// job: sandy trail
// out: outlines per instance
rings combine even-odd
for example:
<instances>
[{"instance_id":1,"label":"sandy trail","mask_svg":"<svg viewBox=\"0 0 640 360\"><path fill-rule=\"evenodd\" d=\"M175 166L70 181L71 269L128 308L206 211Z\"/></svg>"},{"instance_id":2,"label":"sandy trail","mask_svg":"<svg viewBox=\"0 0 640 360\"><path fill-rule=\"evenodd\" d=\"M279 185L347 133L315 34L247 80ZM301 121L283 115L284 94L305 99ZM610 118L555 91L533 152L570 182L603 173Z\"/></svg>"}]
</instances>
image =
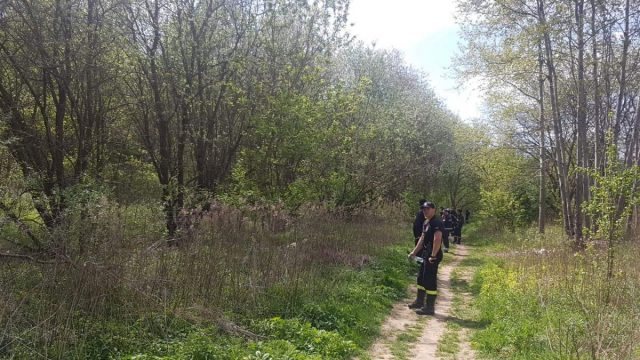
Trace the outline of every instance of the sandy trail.
<instances>
[{"instance_id":1,"label":"sandy trail","mask_svg":"<svg viewBox=\"0 0 640 360\"><path fill-rule=\"evenodd\" d=\"M452 271L468 253L468 249L463 245L457 245L452 251L444 256L452 256L454 260L439 269L438 280L438 290L439 294L436 305L436 316L428 317L428 321L424 323L421 334L411 350L409 359L438 359L437 352L438 342L445 332L451 309L452 294L450 280ZM412 286L410 299L396 304L388 318L384 322L379 340L373 344L369 351L370 358L376 360L394 359L390 346L395 340L397 336L408 328L417 326L419 317L413 310L408 309L407 305L415 296L415 286ZM475 359L475 355L468 342L468 331L462 331L460 335L460 352L454 358L469 360Z\"/></svg>"},{"instance_id":2,"label":"sandy trail","mask_svg":"<svg viewBox=\"0 0 640 360\"><path fill-rule=\"evenodd\" d=\"M460 360L476 360L476 354L475 350L471 346L470 339L472 335L471 329L467 328L463 328L459 334L460 342L460 347L458 352L453 359ZM466 307L472 306L471 305L473 298L471 293L463 292L459 294L462 298L463 306ZM467 283L471 283L474 273L473 271L468 271L471 269L466 269L466 271L459 273L460 279L467 282ZM467 249L464 249L464 254L466 254Z\"/></svg>"}]
</instances>

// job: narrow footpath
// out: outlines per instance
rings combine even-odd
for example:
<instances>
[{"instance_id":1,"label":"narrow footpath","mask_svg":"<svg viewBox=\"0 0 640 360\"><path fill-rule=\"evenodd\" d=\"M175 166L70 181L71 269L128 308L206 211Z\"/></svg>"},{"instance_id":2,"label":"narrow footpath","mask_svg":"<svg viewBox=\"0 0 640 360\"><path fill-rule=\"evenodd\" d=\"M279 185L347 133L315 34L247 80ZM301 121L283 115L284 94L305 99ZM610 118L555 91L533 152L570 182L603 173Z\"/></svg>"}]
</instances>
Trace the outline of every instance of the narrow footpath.
<instances>
[{"instance_id":1,"label":"narrow footpath","mask_svg":"<svg viewBox=\"0 0 640 360\"><path fill-rule=\"evenodd\" d=\"M420 316L406 306L415 298L415 285L411 287L411 296L407 299L394 305L393 310L382 326L380 338L370 348L368 354L371 360L440 359L462 359L466 360L475 359L475 353L471 347L469 339L470 335L470 329L461 329L455 325L462 321L452 315L454 306L470 307L472 299L468 293L456 293L452 288L452 276L464 258L468 255L469 249L464 245L454 245L450 252L444 255L453 259L440 268L438 276L438 296L435 316ZM456 273L460 281L470 282L471 273L467 271L460 274Z\"/></svg>"}]
</instances>

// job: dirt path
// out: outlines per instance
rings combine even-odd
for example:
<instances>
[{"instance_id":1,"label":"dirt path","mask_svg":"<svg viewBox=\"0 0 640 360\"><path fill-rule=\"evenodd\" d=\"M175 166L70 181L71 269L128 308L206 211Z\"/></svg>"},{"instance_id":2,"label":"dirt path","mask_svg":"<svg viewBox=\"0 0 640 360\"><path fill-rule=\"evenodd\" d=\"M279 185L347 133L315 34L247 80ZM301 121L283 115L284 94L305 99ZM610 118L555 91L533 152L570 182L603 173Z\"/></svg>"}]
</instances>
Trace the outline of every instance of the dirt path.
<instances>
[{"instance_id":1,"label":"dirt path","mask_svg":"<svg viewBox=\"0 0 640 360\"><path fill-rule=\"evenodd\" d=\"M476 354L475 350L471 346L470 339L472 334L471 330L467 328L468 329L463 329L460 335L460 348L458 354L456 354L455 359L460 360L472 360L476 359ZM459 293L462 303L466 305L463 306L469 307L472 306L471 303L473 299L471 293L465 292ZM473 276L473 271L468 271L469 269L461 274L460 278L467 283L471 283ZM464 254L467 255L467 249L464 249Z\"/></svg>"},{"instance_id":2,"label":"dirt path","mask_svg":"<svg viewBox=\"0 0 640 360\"><path fill-rule=\"evenodd\" d=\"M415 297L415 286L412 286L410 299L396 304L382 327L380 338L370 349L368 354L372 360L393 359L438 359L437 353L438 343L446 331L452 304L452 295L450 280L452 271L468 253L468 249L463 245L458 245L450 252L444 256L453 256L453 261L440 268L438 276L438 290L439 294L436 305L436 315L432 317L421 317L407 307L408 303ZM420 330L415 342L406 344L411 349L404 355L396 356L398 353L397 348L398 336L410 330ZM468 333L464 332L460 338L460 351L454 358L467 360L476 359L468 341ZM394 343L396 350L394 355Z\"/></svg>"}]
</instances>

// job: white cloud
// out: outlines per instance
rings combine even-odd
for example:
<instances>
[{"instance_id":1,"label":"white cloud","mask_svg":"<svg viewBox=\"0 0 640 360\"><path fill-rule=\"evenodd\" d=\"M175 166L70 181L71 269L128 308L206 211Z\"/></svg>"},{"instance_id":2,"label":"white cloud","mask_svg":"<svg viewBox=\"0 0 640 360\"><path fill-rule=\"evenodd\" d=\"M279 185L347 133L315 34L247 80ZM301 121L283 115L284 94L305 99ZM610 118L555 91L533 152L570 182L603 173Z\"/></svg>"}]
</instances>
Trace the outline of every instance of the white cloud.
<instances>
[{"instance_id":1,"label":"white cloud","mask_svg":"<svg viewBox=\"0 0 640 360\"><path fill-rule=\"evenodd\" d=\"M482 96L478 86L472 82L456 90L454 81L450 79L445 68L450 64L455 52L457 37L453 34L458 27L455 21L456 1L450 0L352 0L350 21L354 24L350 32L366 43L375 42L377 47L398 49L404 53L407 61L412 65L428 74L432 86L436 92L445 102L449 108L463 119L467 120L481 116Z\"/></svg>"},{"instance_id":2,"label":"white cloud","mask_svg":"<svg viewBox=\"0 0 640 360\"><path fill-rule=\"evenodd\" d=\"M452 81L451 82L441 81L433 82L435 91L445 100L450 110L464 120L469 120L481 117L482 115L483 100L481 94L480 82L483 81L479 78L475 78L467 82L464 86L459 89L455 88ZM441 86L447 84L450 86Z\"/></svg>"},{"instance_id":3,"label":"white cloud","mask_svg":"<svg viewBox=\"0 0 640 360\"><path fill-rule=\"evenodd\" d=\"M446 28L455 26L455 21L453 15L455 11L455 5L454 1L440 0L353 0L350 10L351 16L351 21L354 25L352 31L358 38L366 42L375 41L377 45L387 48L393 47L402 50L407 50L410 46L414 45L426 35Z\"/></svg>"}]
</instances>

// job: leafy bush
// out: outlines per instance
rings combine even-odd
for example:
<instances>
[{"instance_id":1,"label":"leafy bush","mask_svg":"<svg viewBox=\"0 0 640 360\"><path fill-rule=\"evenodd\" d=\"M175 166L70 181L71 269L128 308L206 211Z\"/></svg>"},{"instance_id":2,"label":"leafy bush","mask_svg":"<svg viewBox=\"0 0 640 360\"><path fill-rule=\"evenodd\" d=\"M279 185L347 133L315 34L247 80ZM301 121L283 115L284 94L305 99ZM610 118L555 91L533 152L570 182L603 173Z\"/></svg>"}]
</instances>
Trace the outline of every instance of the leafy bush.
<instances>
[{"instance_id":1,"label":"leafy bush","mask_svg":"<svg viewBox=\"0 0 640 360\"><path fill-rule=\"evenodd\" d=\"M300 350L292 343L286 340L272 340L264 342L253 343L248 347L254 352L246 357L245 360L320 360L324 359L320 355L314 354L308 354Z\"/></svg>"},{"instance_id":2,"label":"leafy bush","mask_svg":"<svg viewBox=\"0 0 640 360\"><path fill-rule=\"evenodd\" d=\"M304 323L297 319L284 319L277 317L263 321L255 326L259 332L271 337L278 339L286 340L293 344L297 349L306 353L319 355L323 358L332 359L347 359L356 353L357 347L353 342L345 339L339 334L333 331L321 330L312 327L310 323Z\"/></svg>"},{"instance_id":3,"label":"leafy bush","mask_svg":"<svg viewBox=\"0 0 640 360\"><path fill-rule=\"evenodd\" d=\"M112 359L137 351L144 346L144 342L134 329L122 323L114 322L99 322L88 324L85 335L87 340L83 345L82 351L87 359Z\"/></svg>"}]
</instances>

